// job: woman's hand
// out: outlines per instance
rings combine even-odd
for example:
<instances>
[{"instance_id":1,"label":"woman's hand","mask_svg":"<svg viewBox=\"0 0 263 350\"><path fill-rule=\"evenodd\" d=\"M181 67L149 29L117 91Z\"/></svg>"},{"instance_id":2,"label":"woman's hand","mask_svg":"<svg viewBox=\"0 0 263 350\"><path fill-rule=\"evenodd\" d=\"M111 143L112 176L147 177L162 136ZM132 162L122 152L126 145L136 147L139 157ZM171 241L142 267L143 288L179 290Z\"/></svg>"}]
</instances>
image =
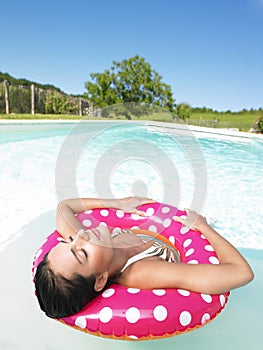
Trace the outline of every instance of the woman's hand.
<instances>
[{"instance_id":1,"label":"woman's hand","mask_svg":"<svg viewBox=\"0 0 263 350\"><path fill-rule=\"evenodd\" d=\"M87 198L78 198L65 200L59 203L57 210L56 228L65 239L68 239L70 235L74 234L81 229L86 229L77 219L75 214L92 209L101 208L110 208L119 209L127 213L131 213L136 214L142 216L146 216L146 213L142 211L137 209L137 207L146 204L155 202L154 200L144 197L127 197L120 199L109 199Z\"/></svg>"},{"instance_id":2,"label":"woman's hand","mask_svg":"<svg viewBox=\"0 0 263 350\"><path fill-rule=\"evenodd\" d=\"M177 221L190 228L193 230L196 230L202 232L205 227L209 226L206 220L206 218L194 211L187 208L185 210L187 215L186 217L184 216L181 217L175 216L172 218L176 221Z\"/></svg>"},{"instance_id":3,"label":"woman's hand","mask_svg":"<svg viewBox=\"0 0 263 350\"><path fill-rule=\"evenodd\" d=\"M119 203L118 208L122 210L127 213L131 213L136 214L142 216L147 216L145 212L137 209L137 207L143 205L143 204L147 204L154 203L155 201L149 198L143 197L139 197L135 196L133 197L129 197L123 198L119 200L120 204Z\"/></svg>"}]
</instances>

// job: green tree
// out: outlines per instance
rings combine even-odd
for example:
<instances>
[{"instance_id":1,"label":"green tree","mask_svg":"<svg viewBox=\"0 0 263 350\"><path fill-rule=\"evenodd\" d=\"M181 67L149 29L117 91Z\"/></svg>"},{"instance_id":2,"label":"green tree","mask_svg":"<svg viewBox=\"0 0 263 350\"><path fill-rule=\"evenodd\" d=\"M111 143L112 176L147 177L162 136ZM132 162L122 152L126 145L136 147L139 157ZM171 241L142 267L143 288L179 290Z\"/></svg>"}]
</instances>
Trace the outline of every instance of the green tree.
<instances>
[{"instance_id":1,"label":"green tree","mask_svg":"<svg viewBox=\"0 0 263 350\"><path fill-rule=\"evenodd\" d=\"M67 96L56 91L54 91L50 90L46 96L45 105L45 111L46 113L55 114L74 114L78 111L78 107L76 103L74 100Z\"/></svg>"},{"instance_id":2,"label":"green tree","mask_svg":"<svg viewBox=\"0 0 263 350\"><path fill-rule=\"evenodd\" d=\"M261 113L259 117L257 123L256 121L256 125L258 132L263 134L263 113Z\"/></svg>"},{"instance_id":3,"label":"green tree","mask_svg":"<svg viewBox=\"0 0 263 350\"><path fill-rule=\"evenodd\" d=\"M192 109L190 105L186 103L181 103L177 105L176 110L176 115L181 119L185 120L191 117Z\"/></svg>"},{"instance_id":4,"label":"green tree","mask_svg":"<svg viewBox=\"0 0 263 350\"><path fill-rule=\"evenodd\" d=\"M151 68L150 64L146 62L146 60L138 55L120 62L113 61L113 64L111 68L106 70L102 73L90 73L91 81L86 82L87 98L93 103L95 107L103 107L115 104L133 102L147 104L151 106L156 105L174 112L175 108L175 102L172 96L172 92L170 86L162 82L162 78L156 71Z\"/></svg>"}]
</instances>

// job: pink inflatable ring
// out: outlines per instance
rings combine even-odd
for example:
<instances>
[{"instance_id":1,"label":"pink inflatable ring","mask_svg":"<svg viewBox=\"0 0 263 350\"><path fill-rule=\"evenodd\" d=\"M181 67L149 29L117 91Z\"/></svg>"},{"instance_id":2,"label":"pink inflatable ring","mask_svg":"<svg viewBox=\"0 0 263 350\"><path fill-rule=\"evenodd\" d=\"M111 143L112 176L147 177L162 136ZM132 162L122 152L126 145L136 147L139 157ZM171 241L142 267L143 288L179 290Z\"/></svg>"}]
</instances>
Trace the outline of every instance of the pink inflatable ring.
<instances>
[{"instance_id":1,"label":"pink inflatable ring","mask_svg":"<svg viewBox=\"0 0 263 350\"><path fill-rule=\"evenodd\" d=\"M108 289L85 306L79 313L58 320L70 326L93 335L117 339L132 340L141 340L162 338L180 334L201 327L218 315L226 304L229 294L213 295L201 294L179 289L166 289L144 290L129 288L118 285L111 285ZM78 220L88 228L96 227L100 222L104 222L112 232L116 228L148 231L174 246L180 257L181 262L191 264L205 263L218 265L219 261L211 245L199 232L191 230L171 218L175 215L180 216L186 214L173 206L157 203L144 205L138 209L146 211L148 217L143 217L133 214L127 214L120 210L108 209L99 209L91 210L78 214ZM33 276L37 267L44 257L61 239L60 233L55 231L49 235L36 254L33 264Z\"/></svg>"}]
</instances>

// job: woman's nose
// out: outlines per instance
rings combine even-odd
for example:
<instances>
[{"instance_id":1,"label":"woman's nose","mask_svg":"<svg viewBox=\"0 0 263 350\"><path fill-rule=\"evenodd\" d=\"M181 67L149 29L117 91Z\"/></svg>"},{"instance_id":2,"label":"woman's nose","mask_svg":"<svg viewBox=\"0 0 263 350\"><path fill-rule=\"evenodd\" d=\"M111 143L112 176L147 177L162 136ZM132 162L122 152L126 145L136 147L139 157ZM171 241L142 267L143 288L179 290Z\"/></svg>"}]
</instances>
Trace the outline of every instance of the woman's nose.
<instances>
[{"instance_id":1,"label":"woman's nose","mask_svg":"<svg viewBox=\"0 0 263 350\"><path fill-rule=\"evenodd\" d=\"M82 239L86 240L87 241L91 240L90 239L89 230L80 229L77 233L77 240Z\"/></svg>"}]
</instances>

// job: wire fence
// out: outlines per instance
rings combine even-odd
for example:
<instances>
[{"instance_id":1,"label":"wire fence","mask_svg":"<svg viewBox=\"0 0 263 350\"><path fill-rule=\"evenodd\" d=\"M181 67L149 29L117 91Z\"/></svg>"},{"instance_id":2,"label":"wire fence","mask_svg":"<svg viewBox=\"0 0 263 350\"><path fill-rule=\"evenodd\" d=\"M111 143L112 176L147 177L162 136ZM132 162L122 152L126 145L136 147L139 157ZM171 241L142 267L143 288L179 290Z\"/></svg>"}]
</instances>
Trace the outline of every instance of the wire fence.
<instances>
[{"instance_id":1,"label":"wire fence","mask_svg":"<svg viewBox=\"0 0 263 350\"><path fill-rule=\"evenodd\" d=\"M0 85L0 114L68 114L77 115L90 114L92 107L89 101L81 97L70 96L55 90L48 89L44 89L37 87L33 84L29 85L10 85L7 81L3 81Z\"/></svg>"},{"instance_id":2,"label":"wire fence","mask_svg":"<svg viewBox=\"0 0 263 350\"><path fill-rule=\"evenodd\" d=\"M186 123L190 125L206 127L213 128L222 128L236 130L244 131L248 131L251 127L251 123L249 122L241 122L225 121L221 121L216 119L212 120L210 120L201 118L199 119L190 119L186 120Z\"/></svg>"}]
</instances>

